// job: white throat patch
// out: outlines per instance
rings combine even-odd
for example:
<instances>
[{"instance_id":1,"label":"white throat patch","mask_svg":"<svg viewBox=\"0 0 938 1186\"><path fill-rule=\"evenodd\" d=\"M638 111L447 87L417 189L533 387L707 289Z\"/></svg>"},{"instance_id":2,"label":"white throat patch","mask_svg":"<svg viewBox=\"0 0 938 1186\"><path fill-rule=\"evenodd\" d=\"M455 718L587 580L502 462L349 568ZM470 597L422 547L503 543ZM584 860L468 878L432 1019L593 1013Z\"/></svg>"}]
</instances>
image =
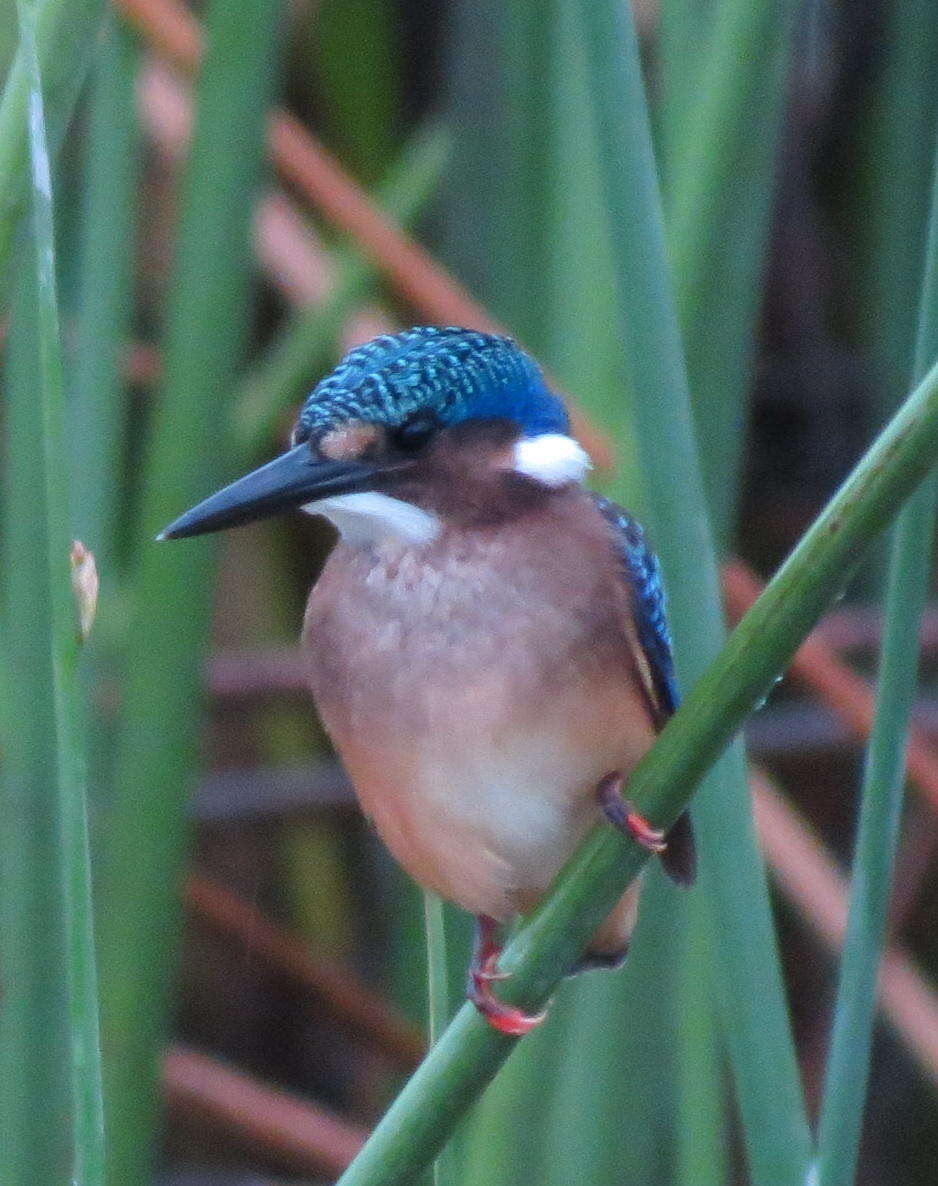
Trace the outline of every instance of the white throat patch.
<instances>
[{"instance_id":1,"label":"white throat patch","mask_svg":"<svg viewBox=\"0 0 938 1186\"><path fill-rule=\"evenodd\" d=\"M440 521L435 515L409 503L378 492L358 492L330 497L305 505L302 509L310 514L321 515L331 521L346 542L353 545L368 545L384 539L393 539L410 544L426 544L436 538L440 530Z\"/></svg>"},{"instance_id":2,"label":"white throat patch","mask_svg":"<svg viewBox=\"0 0 938 1186\"><path fill-rule=\"evenodd\" d=\"M583 448L571 437L558 433L546 433L533 437L523 437L514 445L514 467L516 471L539 481L550 487L558 487L568 484L581 482L591 467L590 458Z\"/></svg>"}]
</instances>

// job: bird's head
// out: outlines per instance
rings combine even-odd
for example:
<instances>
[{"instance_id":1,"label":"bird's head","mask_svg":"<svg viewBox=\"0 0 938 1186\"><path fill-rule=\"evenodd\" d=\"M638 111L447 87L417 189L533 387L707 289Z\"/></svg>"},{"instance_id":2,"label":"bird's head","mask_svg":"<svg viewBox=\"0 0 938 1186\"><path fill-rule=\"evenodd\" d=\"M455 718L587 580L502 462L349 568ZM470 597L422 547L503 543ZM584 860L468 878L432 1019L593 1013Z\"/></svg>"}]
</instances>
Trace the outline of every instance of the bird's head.
<instances>
[{"instance_id":1,"label":"bird's head","mask_svg":"<svg viewBox=\"0 0 938 1186\"><path fill-rule=\"evenodd\" d=\"M563 403L547 387L539 366L509 338L456 328L420 327L378 338L349 352L309 395L295 424L290 450L196 505L165 529L160 538L177 538L232 527L297 507L328 516L345 535L372 538L384 530L414 539L431 538L439 525L435 501L453 504L459 497L459 476L483 468L490 483L503 480L517 490L552 490L580 481L590 465L587 455L569 435L569 421Z\"/></svg>"}]
</instances>

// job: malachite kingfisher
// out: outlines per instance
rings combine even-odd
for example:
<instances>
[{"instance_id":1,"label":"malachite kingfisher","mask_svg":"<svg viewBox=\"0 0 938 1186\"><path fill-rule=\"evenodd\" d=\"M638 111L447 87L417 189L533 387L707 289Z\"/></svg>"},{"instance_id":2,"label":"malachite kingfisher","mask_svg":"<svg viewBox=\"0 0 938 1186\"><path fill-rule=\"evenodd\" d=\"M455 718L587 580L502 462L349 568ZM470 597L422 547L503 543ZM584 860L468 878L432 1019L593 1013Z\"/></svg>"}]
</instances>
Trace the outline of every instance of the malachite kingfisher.
<instances>
[{"instance_id":1,"label":"malachite kingfisher","mask_svg":"<svg viewBox=\"0 0 938 1186\"><path fill-rule=\"evenodd\" d=\"M499 925L533 908L577 845L602 816L656 853L675 882L689 885L696 874L693 832L686 814L663 836L620 796L620 789L678 703L660 568L640 526L625 510L583 488L591 460L569 432L568 415L536 363L509 338L457 328L417 327L354 348L307 397L285 453L198 504L166 528L160 538L177 538L228 528L296 507L332 521L339 538L309 598L301 640L314 701L365 810L393 855L416 881L477 916L477 940L469 972L468 996L492 1025L506 1033L523 1034L541 1019L504 1004L496 995ZM636 918L639 882L635 882L599 928L576 970L620 964Z\"/></svg>"}]
</instances>

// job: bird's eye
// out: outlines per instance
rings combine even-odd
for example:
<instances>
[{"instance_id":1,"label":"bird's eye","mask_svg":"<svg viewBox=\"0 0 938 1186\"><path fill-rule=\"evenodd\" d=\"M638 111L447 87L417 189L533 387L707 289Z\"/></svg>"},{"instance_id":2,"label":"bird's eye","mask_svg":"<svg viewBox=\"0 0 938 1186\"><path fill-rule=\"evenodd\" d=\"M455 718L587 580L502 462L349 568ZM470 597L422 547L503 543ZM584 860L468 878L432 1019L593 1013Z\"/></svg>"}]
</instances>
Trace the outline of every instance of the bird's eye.
<instances>
[{"instance_id":1,"label":"bird's eye","mask_svg":"<svg viewBox=\"0 0 938 1186\"><path fill-rule=\"evenodd\" d=\"M434 416L424 413L417 413L406 420L393 432L393 439L396 445L403 451L410 454L416 453L423 449L439 426L438 422Z\"/></svg>"}]
</instances>

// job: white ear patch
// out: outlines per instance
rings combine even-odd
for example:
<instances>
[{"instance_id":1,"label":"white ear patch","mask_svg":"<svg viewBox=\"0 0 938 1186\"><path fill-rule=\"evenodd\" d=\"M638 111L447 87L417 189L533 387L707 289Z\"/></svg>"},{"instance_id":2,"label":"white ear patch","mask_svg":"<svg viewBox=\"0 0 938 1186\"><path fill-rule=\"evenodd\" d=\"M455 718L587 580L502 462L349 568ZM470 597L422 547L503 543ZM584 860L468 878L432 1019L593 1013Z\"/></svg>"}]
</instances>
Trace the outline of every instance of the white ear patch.
<instances>
[{"instance_id":1,"label":"white ear patch","mask_svg":"<svg viewBox=\"0 0 938 1186\"><path fill-rule=\"evenodd\" d=\"M330 497L305 505L302 509L310 514L321 515L330 520L347 543L354 545L368 545L383 539L393 539L416 545L429 543L439 534L440 522L436 516L408 502L377 492L359 492Z\"/></svg>"},{"instance_id":2,"label":"white ear patch","mask_svg":"<svg viewBox=\"0 0 938 1186\"><path fill-rule=\"evenodd\" d=\"M514 467L516 471L552 487L581 482L591 466L590 458L583 448L571 437L558 433L547 433L532 437L521 438L514 446Z\"/></svg>"}]
</instances>

